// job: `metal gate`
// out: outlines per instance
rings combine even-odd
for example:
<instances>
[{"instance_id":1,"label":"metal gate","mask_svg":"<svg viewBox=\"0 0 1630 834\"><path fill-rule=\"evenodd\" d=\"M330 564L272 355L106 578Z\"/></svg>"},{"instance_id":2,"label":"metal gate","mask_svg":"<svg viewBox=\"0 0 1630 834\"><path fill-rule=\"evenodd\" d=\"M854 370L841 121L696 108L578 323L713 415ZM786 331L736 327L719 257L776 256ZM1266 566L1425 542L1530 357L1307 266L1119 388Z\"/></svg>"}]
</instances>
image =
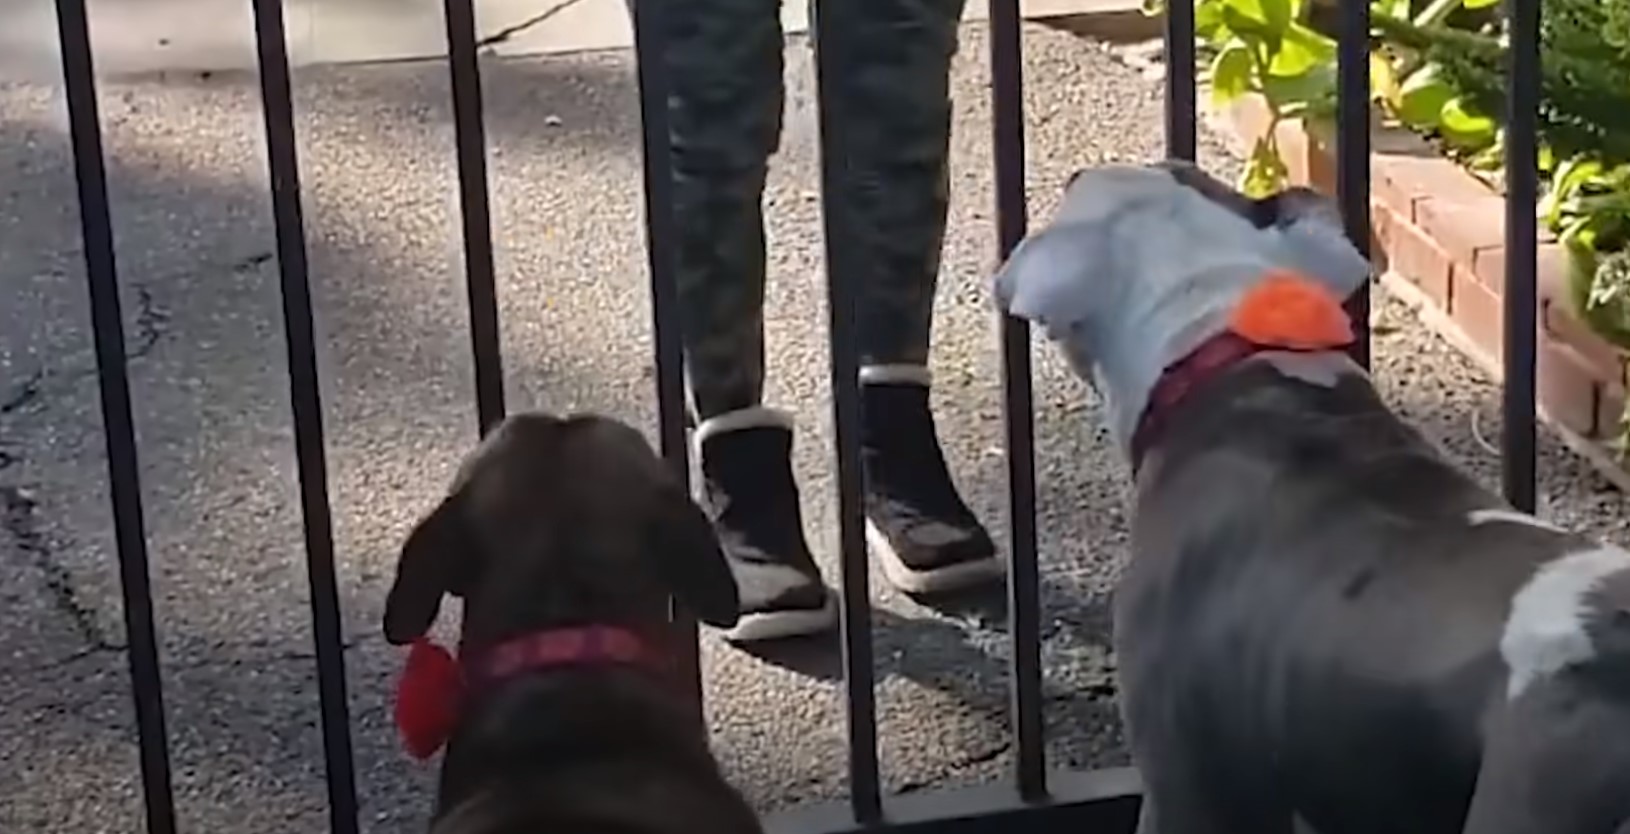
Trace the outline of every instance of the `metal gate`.
<instances>
[{"instance_id":1,"label":"metal gate","mask_svg":"<svg viewBox=\"0 0 1630 834\"><path fill-rule=\"evenodd\" d=\"M850 801L797 810L770 821L771 830L791 834L827 834L866 830L912 832L1131 832L1138 804L1137 776L1129 770L1049 773L1043 742L1029 332L1013 318L1001 322L1012 554L1008 593L1012 654L1010 719L1018 751L1010 781L985 787L886 799L879 779L869 594L858 475L858 364L853 331L854 287L830 283L832 373L842 558L842 640L847 694ZM56 0L89 289L148 833L177 831L114 249L85 0ZM351 834L359 829L310 289L303 227L282 0L249 0L253 7L275 226L318 674L331 832ZM1506 495L1520 510L1534 510L1537 124L1540 0L1506 0L1511 20L1508 89L1503 478ZM488 198L482 99L472 0L445 0L478 416L483 432L504 414ZM638 61L644 135L645 191L662 452L681 475L688 473L673 266L674 240L664 74L653 60ZM1369 6L1365 0L1334 0L1339 6L1338 196L1351 240L1369 251ZM1027 229L1019 0L990 0L998 241L1005 257ZM1166 17L1166 134L1169 155L1193 160L1197 146L1193 2L1174 2ZM634 4L637 53L644 57L656 51L664 0ZM845 168L832 138L843 130L822 106L823 192ZM841 261L844 217L825 211L828 263ZM817 50L817 79L829 72L830 57ZM1367 323L1367 300L1359 298L1355 320ZM816 42L829 21L816 14ZM1367 338L1358 349L1367 363Z\"/></svg>"}]
</instances>

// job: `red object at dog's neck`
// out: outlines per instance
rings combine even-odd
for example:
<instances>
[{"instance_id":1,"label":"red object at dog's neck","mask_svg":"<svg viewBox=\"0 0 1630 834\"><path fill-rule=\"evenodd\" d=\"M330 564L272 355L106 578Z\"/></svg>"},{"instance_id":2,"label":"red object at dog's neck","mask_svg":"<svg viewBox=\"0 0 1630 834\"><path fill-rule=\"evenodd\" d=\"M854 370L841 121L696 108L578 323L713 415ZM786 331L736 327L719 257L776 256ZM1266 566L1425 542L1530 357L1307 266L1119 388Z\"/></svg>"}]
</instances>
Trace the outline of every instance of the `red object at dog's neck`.
<instances>
[{"instance_id":1,"label":"red object at dog's neck","mask_svg":"<svg viewBox=\"0 0 1630 834\"><path fill-rule=\"evenodd\" d=\"M1140 467L1143 457L1164 431L1170 411L1198 385L1221 374L1249 358L1264 351L1284 349L1254 344L1230 330L1211 337L1188 355L1167 367L1151 391L1131 442L1131 463L1134 473Z\"/></svg>"},{"instance_id":2,"label":"red object at dog's neck","mask_svg":"<svg viewBox=\"0 0 1630 834\"><path fill-rule=\"evenodd\" d=\"M455 659L449 651L423 637L413 643L398 688L394 717L406 748L417 759L429 758L447 742L473 689L490 690L506 681L527 673L570 667L617 665L644 667L664 677L669 673L663 655L654 651L648 641L629 628L605 625L586 625L534 631L500 642L488 648L460 649L464 659Z\"/></svg>"},{"instance_id":3,"label":"red object at dog's neck","mask_svg":"<svg viewBox=\"0 0 1630 834\"><path fill-rule=\"evenodd\" d=\"M1275 269L1267 271L1239 300L1229 318L1228 327L1167 368L1151 390L1131 442L1131 462L1135 474L1146 452L1164 431L1170 411L1198 385L1263 351L1328 352L1350 347L1355 337L1350 319L1336 296L1319 282L1295 271Z\"/></svg>"}]
</instances>

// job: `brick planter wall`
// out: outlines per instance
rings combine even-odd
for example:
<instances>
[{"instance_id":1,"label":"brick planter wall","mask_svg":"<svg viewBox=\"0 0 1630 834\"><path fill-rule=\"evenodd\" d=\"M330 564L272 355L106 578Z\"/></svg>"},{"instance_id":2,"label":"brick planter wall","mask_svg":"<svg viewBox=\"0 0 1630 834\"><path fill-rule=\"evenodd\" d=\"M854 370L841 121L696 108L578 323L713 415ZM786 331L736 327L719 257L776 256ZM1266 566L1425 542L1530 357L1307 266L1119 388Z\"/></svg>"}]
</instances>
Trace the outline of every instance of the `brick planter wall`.
<instances>
[{"instance_id":1,"label":"brick planter wall","mask_svg":"<svg viewBox=\"0 0 1630 834\"><path fill-rule=\"evenodd\" d=\"M1407 132L1377 128L1372 134L1371 195L1374 252L1379 268L1417 288L1420 299L1438 313L1423 320L1454 330L1444 334L1485 367L1498 368L1503 350L1504 198L1484 182L1435 152L1426 142ZM1538 389L1540 407L1556 426L1586 442L1615 436L1626 396L1628 355L1603 341L1573 316L1566 292L1568 260L1562 247L1542 230L1539 258ZM1335 194L1334 144L1318 130L1307 130L1299 123L1281 123L1276 134L1293 181ZM1267 111L1259 99L1246 98L1220 115L1229 129L1249 147L1267 129Z\"/></svg>"}]
</instances>

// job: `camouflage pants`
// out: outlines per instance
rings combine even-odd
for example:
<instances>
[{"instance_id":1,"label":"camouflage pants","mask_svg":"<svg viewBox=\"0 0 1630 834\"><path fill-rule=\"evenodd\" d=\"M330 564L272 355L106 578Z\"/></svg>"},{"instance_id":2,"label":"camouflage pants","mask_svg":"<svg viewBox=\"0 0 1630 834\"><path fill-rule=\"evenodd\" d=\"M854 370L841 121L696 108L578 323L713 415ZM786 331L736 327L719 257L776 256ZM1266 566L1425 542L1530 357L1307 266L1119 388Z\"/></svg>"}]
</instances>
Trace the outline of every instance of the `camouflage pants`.
<instances>
[{"instance_id":1,"label":"camouflage pants","mask_svg":"<svg viewBox=\"0 0 1630 834\"><path fill-rule=\"evenodd\" d=\"M698 421L760 403L764 371L763 305L765 294L766 258L762 201L768 159L779 145L783 115L783 43L778 0L654 0L666 4L662 58L670 85L669 113L678 235L678 289L692 408ZM927 358L931 315L947 212L950 115L948 75L964 0L828 0L849 16L820 46L834 51L842 71L826 79L828 105L848 128L841 138L852 171L840 193L828 195L830 209L849 211L856 240L845 241L863 275L843 277L859 286L859 348L862 364L924 364Z\"/></svg>"}]
</instances>

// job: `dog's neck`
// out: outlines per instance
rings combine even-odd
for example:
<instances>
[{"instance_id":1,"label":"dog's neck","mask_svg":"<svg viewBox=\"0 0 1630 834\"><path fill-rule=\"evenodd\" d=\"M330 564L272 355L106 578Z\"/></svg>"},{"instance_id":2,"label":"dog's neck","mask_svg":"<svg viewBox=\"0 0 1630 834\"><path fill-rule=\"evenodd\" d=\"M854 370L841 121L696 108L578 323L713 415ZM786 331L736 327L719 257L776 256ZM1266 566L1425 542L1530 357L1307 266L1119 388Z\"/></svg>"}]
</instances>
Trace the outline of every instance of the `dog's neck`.
<instances>
[{"instance_id":1,"label":"dog's neck","mask_svg":"<svg viewBox=\"0 0 1630 834\"><path fill-rule=\"evenodd\" d=\"M643 669L661 680L672 681L671 655L637 630L612 625L584 624L519 633L488 644L461 643L457 657L424 637L413 645L398 686L395 720L411 755L426 758L447 743L472 699L491 695L506 684L527 675L570 668L621 667Z\"/></svg>"},{"instance_id":2,"label":"dog's neck","mask_svg":"<svg viewBox=\"0 0 1630 834\"><path fill-rule=\"evenodd\" d=\"M1152 388L1133 435L1130 447L1130 461L1134 473L1138 472L1144 455L1161 440L1173 415L1192 392L1209 381L1227 374L1242 365L1257 359L1267 362L1281 375L1306 383L1330 387L1346 376L1364 372L1343 350L1292 351L1253 343L1228 330L1215 335L1167 369Z\"/></svg>"},{"instance_id":3,"label":"dog's neck","mask_svg":"<svg viewBox=\"0 0 1630 834\"><path fill-rule=\"evenodd\" d=\"M1134 434L1154 388L1166 371L1227 328L1228 316L1248 289L1261 278L1261 264L1243 262L1217 265L1202 275L1164 282L1164 288L1146 285L1121 292L1131 297L1110 300L1103 308L1120 311L1113 319L1085 322L1071 330L1060 342L1077 373L1089 378L1103 401L1110 433L1124 453L1130 455ZM1203 286L1204 296L1192 291Z\"/></svg>"},{"instance_id":4,"label":"dog's neck","mask_svg":"<svg viewBox=\"0 0 1630 834\"><path fill-rule=\"evenodd\" d=\"M1262 353L1264 349L1226 330L1209 339L1188 355L1169 367L1151 389L1145 406L1132 436L1130 447L1130 460L1134 473L1138 470L1147 450L1161 438L1172 410L1193 390L1211 379L1227 372L1252 357Z\"/></svg>"},{"instance_id":5,"label":"dog's neck","mask_svg":"<svg viewBox=\"0 0 1630 834\"><path fill-rule=\"evenodd\" d=\"M460 644L460 658L467 682L476 687L491 687L524 673L572 666L605 665L661 666L666 657L651 645L651 639L638 631L626 627L602 624L587 624L541 629L523 633L489 645Z\"/></svg>"}]
</instances>

